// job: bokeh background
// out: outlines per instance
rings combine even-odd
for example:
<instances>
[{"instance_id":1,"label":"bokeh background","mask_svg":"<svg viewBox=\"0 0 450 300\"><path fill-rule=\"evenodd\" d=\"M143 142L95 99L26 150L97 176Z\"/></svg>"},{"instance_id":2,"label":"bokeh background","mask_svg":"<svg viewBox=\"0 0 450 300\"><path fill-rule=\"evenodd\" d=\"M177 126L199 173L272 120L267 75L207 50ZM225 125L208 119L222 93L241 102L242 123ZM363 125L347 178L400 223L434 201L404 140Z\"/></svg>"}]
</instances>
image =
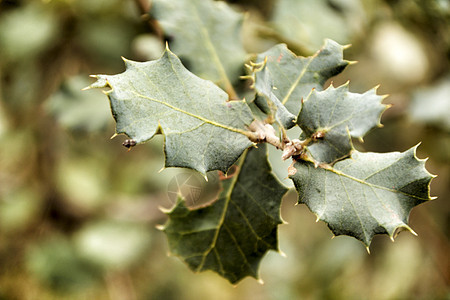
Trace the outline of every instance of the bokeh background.
<instances>
[{"instance_id":1,"label":"bokeh background","mask_svg":"<svg viewBox=\"0 0 450 300\"><path fill-rule=\"evenodd\" d=\"M210 173L208 186L197 173L179 169L168 169L158 174L163 165L163 139L159 136L129 152L120 145L126 137L108 138L115 132L107 98L98 90L80 91L92 82L88 74L115 74L125 70L120 56L140 61L158 58L162 52L164 43L152 22L141 16L147 1L113 0L0 0L0 215L0 299L342 299L450 299L449 279L450 121L450 2L446 0L268 0L228 1L238 11L247 12L244 24L243 40L248 53L262 52L277 43L284 42L298 55L310 55L320 48L325 37L353 46L345 51L345 59L359 61L332 80L336 86L350 80L350 91L363 92L380 84L378 94L391 94L384 102L394 104L381 118L385 127L370 132L358 149L379 152L403 151L422 141L417 153L420 158L430 157L426 165L430 172L439 176L432 181L432 195L439 198L415 208L410 215L410 224L419 236L401 233L393 244L387 236L375 236L369 256L361 243L349 236L330 239L332 235L324 223L315 223L315 216L303 205L295 206L296 192L291 190L283 201L282 216L290 224L280 226L280 247L287 257L271 252L264 258L260 271L264 286L249 277L234 287L211 271L195 275L177 258L167 256L168 249L165 237L156 227L167 219L158 207L169 208L173 203L173 195L180 185L193 204L213 198L218 189L218 174ZM279 155L274 155L272 161L282 181L287 184L287 170L280 168Z\"/></svg>"}]
</instances>

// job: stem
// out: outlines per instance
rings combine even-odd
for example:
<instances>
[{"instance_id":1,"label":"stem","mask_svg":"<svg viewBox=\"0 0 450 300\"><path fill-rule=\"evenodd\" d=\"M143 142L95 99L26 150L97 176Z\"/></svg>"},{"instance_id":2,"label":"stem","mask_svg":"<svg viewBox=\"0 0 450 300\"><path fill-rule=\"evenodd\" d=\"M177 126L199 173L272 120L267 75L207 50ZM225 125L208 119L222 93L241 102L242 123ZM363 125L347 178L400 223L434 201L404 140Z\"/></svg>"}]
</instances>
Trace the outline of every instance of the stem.
<instances>
[{"instance_id":1,"label":"stem","mask_svg":"<svg viewBox=\"0 0 450 300\"><path fill-rule=\"evenodd\" d=\"M293 156L297 156L297 155L301 154L306 144L306 141L301 141L297 139L293 139L293 140L287 143L286 146L283 151L282 158L284 160L285 160Z\"/></svg>"},{"instance_id":2,"label":"stem","mask_svg":"<svg viewBox=\"0 0 450 300\"><path fill-rule=\"evenodd\" d=\"M274 146L278 149L279 149L283 150L285 146L284 142L279 139L280 138L276 136L276 133L273 127L269 124L265 124L259 120L255 120L249 125L249 129L250 129L254 136L254 139L250 139L254 142L259 143L266 142Z\"/></svg>"},{"instance_id":3,"label":"stem","mask_svg":"<svg viewBox=\"0 0 450 300\"><path fill-rule=\"evenodd\" d=\"M310 143L311 139L307 139L303 141L296 139L290 140L286 133L283 127L282 130L282 136L281 140L277 135L272 125L264 123L258 120L254 120L249 126L250 131L254 137L253 139L249 137L253 142L258 143L266 142L274 146L278 149L284 150L281 159L286 160L291 157L301 155L304 149L305 149L306 145Z\"/></svg>"}]
</instances>

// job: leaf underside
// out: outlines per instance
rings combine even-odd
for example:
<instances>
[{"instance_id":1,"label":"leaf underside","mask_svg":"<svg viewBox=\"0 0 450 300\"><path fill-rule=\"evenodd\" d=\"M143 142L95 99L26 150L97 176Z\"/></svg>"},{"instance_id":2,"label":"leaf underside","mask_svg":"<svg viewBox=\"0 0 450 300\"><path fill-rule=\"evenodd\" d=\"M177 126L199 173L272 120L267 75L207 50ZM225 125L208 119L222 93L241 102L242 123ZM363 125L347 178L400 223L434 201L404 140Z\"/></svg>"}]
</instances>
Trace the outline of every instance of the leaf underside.
<instances>
[{"instance_id":1,"label":"leaf underside","mask_svg":"<svg viewBox=\"0 0 450 300\"><path fill-rule=\"evenodd\" d=\"M310 94L312 89L323 90L323 86L328 79L342 72L349 63L349 61L343 60L343 51L345 47L331 40L327 39L323 47L311 57L299 57L290 51L285 44L279 44L265 52L258 55L256 62L261 63L267 59L266 66L274 87L273 93L292 115L298 116L301 106L301 100ZM264 81L264 77L256 78L255 86L258 86L258 80Z\"/></svg>"},{"instance_id":2,"label":"leaf underside","mask_svg":"<svg viewBox=\"0 0 450 300\"><path fill-rule=\"evenodd\" d=\"M208 0L174 0L170 1L154 0L152 4L151 14L156 18L167 36L171 37L171 48L184 60L188 61L191 71L202 78L212 80L228 91L232 81L238 78L241 73L246 54L240 36L243 18L242 14L237 13L230 8L225 2Z\"/></svg>"},{"instance_id":3,"label":"leaf underside","mask_svg":"<svg viewBox=\"0 0 450 300\"><path fill-rule=\"evenodd\" d=\"M166 167L185 167L194 169L204 174L211 170L220 170L224 172L236 161L245 149L252 145L246 134L246 126L252 122L253 118L251 111L244 101L227 101L228 97L226 93L210 81L204 80L189 72L181 63L177 56L167 49L159 60L141 63L125 60L126 66L126 72L116 75L99 75L95 76L98 80L89 87L93 88L112 87L107 93L110 100L112 112L116 122L116 133L124 133L139 143L147 141L160 131L165 135L165 141Z\"/></svg>"},{"instance_id":4,"label":"leaf underside","mask_svg":"<svg viewBox=\"0 0 450 300\"><path fill-rule=\"evenodd\" d=\"M167 235L171 253L181 258L193 271L198 272L209 270L216 272L227 279L232 283L236 283L247 276L258 278L258 270L260 261L268 250L278 250L277 229L278 225L282 223L280 212L281 199L287 190L273 175L267 159L267 152L264 144L257 148L248 149L239 162L236 173L230 178L223 181L223 189L215 202L207 206L195 209L190 209L186 207L184 200L180 198L173 208L168 213L169 219L163 230Z\"/></svg>"},{"instance_id":5,"label":"leaf underside","mask_svg":"<svg viewBox=\"0 0 450 300\"><path fill-rule=\"evenodd\" d=\"M334 89L332 85L323 91L319 91L313 90L303 104L296 123L302 128L302 138L312 138L320 133L321 137L317 139L307 148L313 159L317 163L332 163L349 155L353 148L351 141L351 137L361 139L368 131L377 126L381 126L380 120L381 115L388 106L381 103L385 97L376 95L376 88L370 90L363 94L351 93L348 90L348 83Z\"/></svg>"},{"instance_id":6,"label":"leaf underside","mask_svg":"<svg viewBox=\"0 0 450 300\"><path fill-rule=\"evenodd\" d=\"M429 193L430 180L434 177L425 168L425 160L420 160L415 156L416 146L402 153L397 152L387 153L362 153L355 151L350 158L338 162L331 168L315 168L312 163L298 160L295 164L296 173L290 177L294 183L299 195L298 202L306 204L313 213L317 215L317 220L325 221L335 235L348 235L356 238L364 243L368 247L375 234L387 234L393 239L400 230L408 230L413 232L407 224L410 211L415 206L431 199Z\"/></svg>"}]
</instances>

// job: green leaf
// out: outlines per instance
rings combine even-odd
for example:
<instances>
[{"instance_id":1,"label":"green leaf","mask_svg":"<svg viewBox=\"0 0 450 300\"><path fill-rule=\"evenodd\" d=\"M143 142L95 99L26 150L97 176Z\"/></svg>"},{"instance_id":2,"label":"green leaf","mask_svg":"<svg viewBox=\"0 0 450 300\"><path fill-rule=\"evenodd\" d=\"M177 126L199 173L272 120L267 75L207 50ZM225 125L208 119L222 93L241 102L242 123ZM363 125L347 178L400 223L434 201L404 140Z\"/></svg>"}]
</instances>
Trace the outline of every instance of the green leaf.
<instances>
[{"instance_id":1,"label":"green leaf","mask_svg":"<svg viewBox=\"0 0 450 300\"><path fill-rule=\"evenodd\" d=\"M338 74L343 71L349 62L343 59L343 53L344 47L331 40L326 40L322 49L310 57L299 57L290 51L285 44L280 44L257 56L257 63L262 63L267 59L266 65L274 86L273 93L287 109L291 114L298 115L301 107L301 100L310 94L312 89L323 90L323 85L329 78ZM259 86L259 80L264 81L264 77L255 77L255 86Z\"/></svg>"},{"instance_id":2,"label":"green leaf","mask_svg":"<svg viewBox=\"0 0 450 300\"><path fill-rule=\"evenodd\" d=\"M265 62L264 65L257 71L254 74L253 81L254 79L254 88L257 92L258 96L255 100L255 104L257 104L263 112L268 113L274 113L272 112L274 109L277 121L279 121L282 126L287 129L292 128L295 124L296 116L289 112L287 109L280 101L274 93L273 81L272 78Z\"/></svg>"},{"instance_id":3,"label":"green leaf","mask_svg":"<svg viewBox=\"0 0 450 300\"><path fill-rule=\"evenodd\" d=\"M184 200L180 198L174 207L168 212L169 220L163 229L167 235L171 253L180 257L196 272L211 270L226 278L232 283L236 283L247 276L258 278L258 270L260 261L268 250L278 250L277 231L278 225L282 223L280 212L281 199L287 190L276 178L271 172L271 168L267 160L267 151L265 145L261 145L258 149L253 148L247 151L240 161L235 174L230 178L223 181L223 188L217 200L208 206L195 209L190 209L185 206Z\"/></svg>"},{"instance_id":4,"label":"green leaf","mask_svg":"<svg viewBox=\"0 0 450 300\"><path fill-rule=\"evenodd\" d=\"M250 110L244 101L227 101L227 94L211 82L200 78L189 72L181 63L177 56L167 49L161 58L155 61L141 63L125 60L126 66L126 72L116 75L99 75L95 76L98 80L90 88L112 87L110 91L106 92L110 100L112 112L116 121L116 134L124 133L138 143L148 140L161 131L165 136L166 167L185 167L194 169L204 174L211 170L220 170L226 172L242 153L247 148L252 144L247 137L246 125L251 124L253 117Z\"/></svg>"},{"instance_id":5,"label":"green leaf","mask_svg":"<svg viewBox=\"0 0 450 300\"><path fill-rule=\"evenodd\" d=\"M325 168L315 168L312 163L304 161L297 161L294 166L296 170L295 174L290 176L299 194L298 202L306 204L313 213L317 215L317 220L324 220L335 235L347 235L352 236L363 242L368 247L375 234L388 234L393 240L400 230L408 230L414 233L407 224L410 211L414 206L430 200L429 188L430 182L433 177L425 168L425 160L420 160L415 156L416 146L402 153L397 152L387 153L363 153L355 151L350 158L337 162L333 167Z\"/></svg>"},{"instance_id":6,"label":"green leaf","mask_svg":"<svg viewBox=\"0 0 450 300\"><path fill-rule=\"evenodd\" d=\"M304 102L298 117L297 122L301 128L303 137L311 139L312 144L307 148L316 163L331 163L337 160L348 156L353 148L351 141L351 137L362 139L368 131L376 126L381 126L380 121L381 114L389 107L380 103L385 97L376 95L376 88L370 90L363 94L352 93L348 91L348 83L339 87L335 88L331 86L324 91L313 91Z\"/></svg>"},{"instance_id":7,"label":"green leaf","mask_svg":"<svg viewBox=\"0 0 450 300\"><path fill-rule=\"evenodd\" d=\"M208 0L174 0L170 1L154 0L152 4L151 14L158 20L166 35L173 38L171 42L171 48L184 60L188 61L190 69L194 73L202 78L212 80L229 92L233 90L231 82L241 74L246 53L240 40L240 34L243 16L233 11L225 2Z\"/></svg>"}]
</instances>

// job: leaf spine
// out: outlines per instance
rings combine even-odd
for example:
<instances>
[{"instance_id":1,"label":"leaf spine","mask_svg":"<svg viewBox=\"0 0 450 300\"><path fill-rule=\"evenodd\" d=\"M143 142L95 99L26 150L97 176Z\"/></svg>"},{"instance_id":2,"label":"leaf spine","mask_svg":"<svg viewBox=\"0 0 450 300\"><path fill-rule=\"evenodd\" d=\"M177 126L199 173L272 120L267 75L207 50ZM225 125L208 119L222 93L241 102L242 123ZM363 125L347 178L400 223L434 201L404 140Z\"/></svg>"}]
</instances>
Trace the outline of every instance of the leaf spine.
<instances>
[{"instance_id":1,"label":"leaf spine","mask_svg":"<svg viewBox=\"0 0 450 300\"><path fill-rule=\"evenodd\" d=\"M156 229L162 231L164 231L165 227L164 225L159 224L155 226Z\"/></svg>"}]
</instances>

